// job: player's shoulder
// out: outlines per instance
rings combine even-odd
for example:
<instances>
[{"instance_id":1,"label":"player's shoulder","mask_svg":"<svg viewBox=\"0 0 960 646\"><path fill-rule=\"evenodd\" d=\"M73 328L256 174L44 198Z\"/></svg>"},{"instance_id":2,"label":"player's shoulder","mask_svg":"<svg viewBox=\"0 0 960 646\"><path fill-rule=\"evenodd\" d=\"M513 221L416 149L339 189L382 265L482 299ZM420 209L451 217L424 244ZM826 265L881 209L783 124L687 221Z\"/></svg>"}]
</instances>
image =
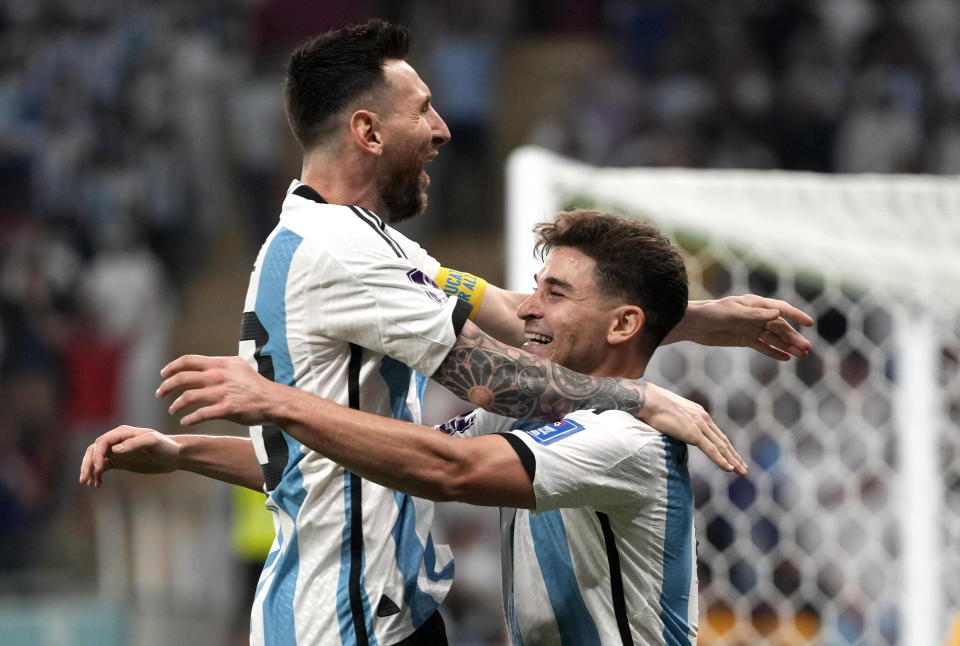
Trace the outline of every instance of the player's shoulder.
<instances>
[{"instance_id":1,"label":"player's shoulder","mask_svg":"<svg viewBox=\"0 0 960 646\"><path fill-rule=\"evenodd\" d=\"M320 242L334 240L343 236L376 235L375 228L380 229L382 224L376 216L360 210L356 207L316 202L291 193L284 201L280 219L280 225L298 234L304 238Z\"/></svg>"},{"instance_id":2,"label":"player's shoulder","mask_svg":"<svg viewBox=\"0 0 960 646\"><path fill-rule=\"evenodd\" d=\"M627 412L615 409L604 410L590 409L584 409L570 412L565 418L600 426L609 427L614 427L643 434L660 434L656 430Z\"/></svg>"},{"instance_id":3,"label":"player's shoulder","mask_svg":"<svg viewBox=\"0 0 960 646\"><path fill-rule=\"evenodd\" d=\"M655 429L626 412L614 409L608 410L584 409L571 412L555 425L574 426L591 431L592 434L610 435L618 441L628 444L635 449L642 449L648 446L659 446L662 442L663 435Z\"/></svg>"}]
</instances>

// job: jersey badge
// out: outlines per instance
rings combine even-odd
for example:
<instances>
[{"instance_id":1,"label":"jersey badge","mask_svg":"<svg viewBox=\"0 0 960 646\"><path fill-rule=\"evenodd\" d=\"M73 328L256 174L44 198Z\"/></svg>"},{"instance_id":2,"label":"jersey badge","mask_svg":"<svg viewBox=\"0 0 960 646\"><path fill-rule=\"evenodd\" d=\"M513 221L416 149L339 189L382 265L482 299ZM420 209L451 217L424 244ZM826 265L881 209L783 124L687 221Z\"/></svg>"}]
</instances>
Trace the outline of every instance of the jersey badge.
<instances>
[{"instance_id":1,"label":"jersey badge","mask_svg":"<svg viewBox=\"0 0 960 646\"><path fill-rule=\"evenodd\" d=\"M463 434L473 427L476 418L472 411L460 415L438 426L437 429L449 435Z\"/></svg>"},{"instance_id":2,"label":"jersey badge","mask_svg":"<svg viewBox=\"0 0 960 646\"><path fill-rule=\"evenodd\" d=\"M541 444L548 445L565 438L580 431L584 430L584 426L572 420L566 418L553 423L526 431L534 440Z\"/></svg>"},{"instance_id":3,"label":"jersey badge","mask_svg":"<svg viewBox=\"0 0 960 646\"><path fill-rule=\"evenodd\" d=\"M433 281L417 268L412 268L406 274L411 282L421 287L430 298L439 304L443 304L446 299L445 295L437 285Z\"/></svg>"}]
</instances>

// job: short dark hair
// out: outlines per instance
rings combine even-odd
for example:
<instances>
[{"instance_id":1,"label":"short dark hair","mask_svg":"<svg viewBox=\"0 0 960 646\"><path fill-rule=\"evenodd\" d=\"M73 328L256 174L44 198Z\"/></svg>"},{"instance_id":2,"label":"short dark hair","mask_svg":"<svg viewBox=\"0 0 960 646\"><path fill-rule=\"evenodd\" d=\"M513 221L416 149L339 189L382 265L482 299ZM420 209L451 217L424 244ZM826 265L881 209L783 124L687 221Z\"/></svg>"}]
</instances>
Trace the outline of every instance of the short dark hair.
<instances>
[{"instance_id":1,"label":"short dark hair","mask_svg":"<svg viewBox=\"0 0 960 646\"><path fill-rule=\"evenodd\" d=\"M677 248L654 227L641 221L599 211L581 210L559 212L554 221L540 223L533 228L537 238L535 253L542 259L556 247L572 247L596 262L595 282L604 293L640 307L644 311L645 323L641 335L643 347L652 353L670 331L684 317L688 299L688 284L684 261Z\"/></svg>"},{"instance_id":2,"label":"short dark hair","mask_svg":"<svg viewBox=\"0 0 960 646\"><path fill-rule=\"evenodd\" d=\"M410 33L405 27L389 23L380 19L373 19L364 23L326 32L310 39L291 53L286 72L284 101L287 118L293 134L305 151L322 142L334 130L331 118L353 102L384 87L386 83L383 65L387 59L405 59L410 47Z\"/></svg>"}]
</instances>

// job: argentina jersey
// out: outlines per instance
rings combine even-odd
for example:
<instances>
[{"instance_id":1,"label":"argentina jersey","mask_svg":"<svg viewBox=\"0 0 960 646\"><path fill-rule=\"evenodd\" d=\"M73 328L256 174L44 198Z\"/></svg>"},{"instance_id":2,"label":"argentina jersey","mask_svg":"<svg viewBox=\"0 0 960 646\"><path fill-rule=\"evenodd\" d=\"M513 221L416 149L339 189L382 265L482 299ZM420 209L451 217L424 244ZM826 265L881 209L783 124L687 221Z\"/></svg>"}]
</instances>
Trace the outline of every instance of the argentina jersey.
<instances>
[{"instance_id":1,"label":"argentina jersey","mask_svg":"<svg viewBox=\"0 0 960 646\"><path fill-rule=\"evenodd\" d=\"M533 480L537 510L501 509L501 554L504 615L513 646L552 645L581 646L619 644L658 646L692 645L696 643L698 606L692 488L687 470L687 447L620 411L578 411L551 425L517 422L479 410L440 428L451 434L467 436L506 432Z\"/></svg>"},{"instance_id":2,"label":"argentina jersey","mask_svg":"<svg viewBox=\"0 0 960 646\"><path fill-rule=\"evenodd\" d=\"M264 376L363 411L419 422L426 377L444 360L470 310L459 299L447 299L430 280L439 267L421 248L383 224L375 214L358 207L328 205L310 188L295 181L284 203L280 221L260 250L249 284L241 328L240 354ZM268 646L317 644L384 645L401 641L433 614L447 593L453 577L453 561L448 546L434 544L430 530L434 505L361 479L298 442L278 428L266 425L249 429L264 476L268 507L273 514L276 536L257 587L251 619L251 643Z\"/></svg>"}]
</instances>

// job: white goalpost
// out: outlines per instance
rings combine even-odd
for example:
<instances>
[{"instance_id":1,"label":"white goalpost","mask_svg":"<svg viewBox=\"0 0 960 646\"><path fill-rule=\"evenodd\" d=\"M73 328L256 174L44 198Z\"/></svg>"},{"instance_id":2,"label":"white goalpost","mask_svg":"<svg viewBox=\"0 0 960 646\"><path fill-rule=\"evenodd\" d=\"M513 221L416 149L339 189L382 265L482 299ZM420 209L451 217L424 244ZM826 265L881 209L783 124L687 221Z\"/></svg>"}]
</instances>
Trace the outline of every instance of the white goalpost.
<instances>
[{"instance_id":1,"label":"white goalpost","mask_svg":"<svg viewBox=\"0 0 960 646\"><path fill-rule=\"evenodd\" d=\"M701 644L860 644L864 646L934 646L945 642L952 619L960 610L960 217L960 178L908 175L826 175L780 171L732 171L589 167L530 146L513 152L507 167L507 287L528 290L540 262L532 257L532 225L567 207L592 207L643 219L663 230L684 251L693 299L751 292L783 299L808 312L818 323L804 334L814 343L810 356L782 364L746 350L676 344L659 349L648 373L652 380L703 403L751 466L749 475L737 479L714 468L700 455L691 464L697 507L701 594Z\"/></svg>"}]
</instances>

